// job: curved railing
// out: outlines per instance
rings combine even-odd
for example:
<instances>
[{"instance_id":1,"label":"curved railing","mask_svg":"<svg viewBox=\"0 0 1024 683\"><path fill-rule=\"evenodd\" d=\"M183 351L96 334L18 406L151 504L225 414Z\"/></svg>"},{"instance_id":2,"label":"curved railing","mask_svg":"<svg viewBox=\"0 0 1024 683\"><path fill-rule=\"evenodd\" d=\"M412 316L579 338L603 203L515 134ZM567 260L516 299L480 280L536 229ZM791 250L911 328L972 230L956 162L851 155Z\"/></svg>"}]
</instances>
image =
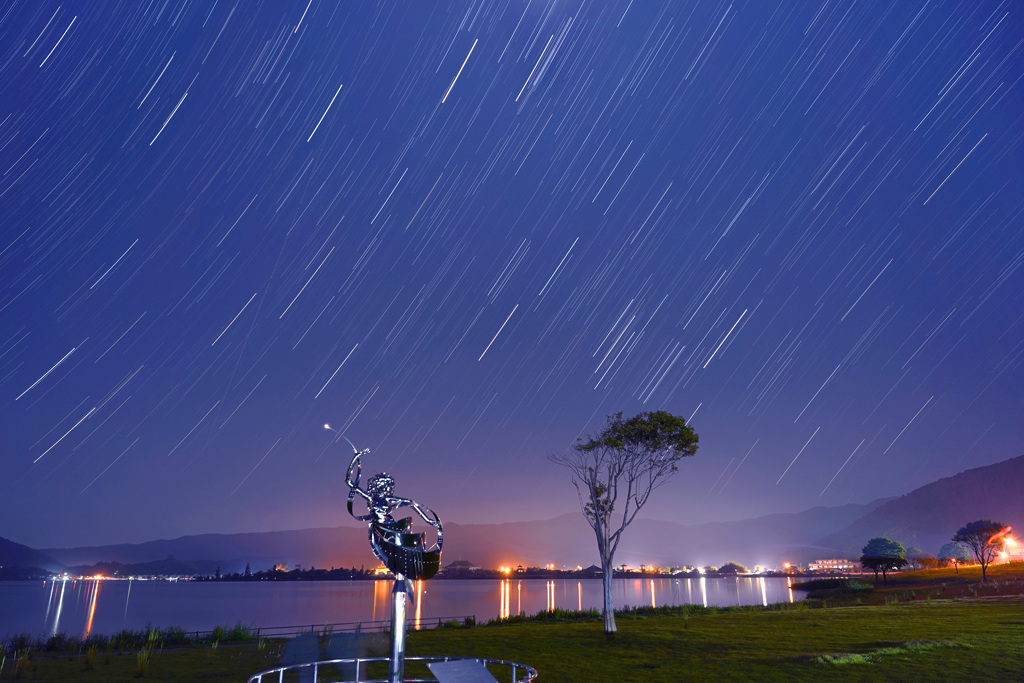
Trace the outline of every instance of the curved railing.
<instances>
[{"instance_id":1,"label":"curved railing","mask_svg":"<svg viewBox=\"0 0 1024 683\"><path fill-rule=\"evenodd\" d=\"M295 664L273 669L256 674L248 679L248 683L284 683L286 672L299 672L304 670L307 677L312 670L312 683L387 683L387 666L390 661L388 657L373 657L369 658L339 659ZM527 683L535 680L539 672L527 665L503 660L436 656L409 656L404 658L406 663L418 662L423 664L468 659L502 668L511 674L511 678L502 678L513 683ZM335 667L341 665L347 665L354 668L354 677L344 681L332 678L320 678L320 668ZM437 681L434 677L404 678L405 683L428 683ZM384 672L384 677L362 677L371 675L370 664L379 663L380 671ZM336 675L336 670L329 673L325 669L324 676ZM303 676L302 680L311 680Z\"/></svg>"}]
</instances>

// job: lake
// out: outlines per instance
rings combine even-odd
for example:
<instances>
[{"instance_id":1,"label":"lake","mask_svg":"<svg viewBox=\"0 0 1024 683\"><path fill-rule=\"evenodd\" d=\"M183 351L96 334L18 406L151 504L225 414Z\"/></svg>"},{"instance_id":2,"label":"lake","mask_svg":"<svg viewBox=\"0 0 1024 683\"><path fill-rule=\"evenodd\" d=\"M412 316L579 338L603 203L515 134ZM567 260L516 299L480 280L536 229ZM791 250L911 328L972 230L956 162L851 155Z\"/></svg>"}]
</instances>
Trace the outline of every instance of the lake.
<instances>
[{"instance_id":1,"label":"lake","mask_svg":"<svg viewBox=\"0 0 1024 683\"><path fill-rule=\"evenodd\" d=\"M348 622L370 622L390 619L392 581L258 582L211 582L107 579L23 582L13 581L0 582L0 637L23 633L48 636L59 633L85 637L92 633L110 635L123 629L144 630L148 625L198 631L240 624L262 628ZM435 626L439 617L474 616L479 623L495 618L558 608L568 610L600 609L603 601L601 579L439 580L415 584L408 610L409 628ZM785 577L694 578L642 577L614 580L613 596L616 607L657 606L693 604L707 606L764 605L799 600L804 594L794 595Z\"/></svg>"}]
</instances>

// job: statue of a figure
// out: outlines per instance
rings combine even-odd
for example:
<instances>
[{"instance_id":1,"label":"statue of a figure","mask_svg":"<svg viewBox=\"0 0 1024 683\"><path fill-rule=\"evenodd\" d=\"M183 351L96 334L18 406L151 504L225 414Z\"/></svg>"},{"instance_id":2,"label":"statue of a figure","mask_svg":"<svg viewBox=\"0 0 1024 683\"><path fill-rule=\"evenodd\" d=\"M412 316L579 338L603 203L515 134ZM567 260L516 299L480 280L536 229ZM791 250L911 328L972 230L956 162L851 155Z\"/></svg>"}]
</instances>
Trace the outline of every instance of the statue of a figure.
<instances>
[{"instance_id":1,"label":"statue of a figure","mask_svg":"<svg viewBox=\"0 0 1024 683\"><path fill-rule=\"evenodd\" d=\"M385 473L376 474L369 479L366 491L359 487L361 471L361 457L370 451L366 449L355 453L346 474L346 482L350 489L347 504L349 513L357 520L369 522L369 540L374 554L395 574L412 580L429 579L439 571L442 542L442 525L435 512L412 500L393 496L395 484L393 477ZM434 544L428 548L424 546L424 534L411 532L412 518L408 517L396 520L392 516L393 511L403 507L410 507L427 523L436 529L437 538ZM352 503L357 495L364 499L368 508L368 514L357 515Z\"/></svg>"}]
</instances>

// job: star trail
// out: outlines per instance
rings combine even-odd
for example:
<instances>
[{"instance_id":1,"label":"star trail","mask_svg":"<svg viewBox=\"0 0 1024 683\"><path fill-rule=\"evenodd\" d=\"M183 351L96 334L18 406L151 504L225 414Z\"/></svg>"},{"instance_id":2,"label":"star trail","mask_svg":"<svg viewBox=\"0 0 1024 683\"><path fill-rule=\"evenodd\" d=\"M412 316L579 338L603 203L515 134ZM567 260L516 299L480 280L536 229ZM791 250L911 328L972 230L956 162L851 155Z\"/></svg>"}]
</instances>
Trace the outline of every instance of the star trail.
<instances>
[{"instance_id":1,"label":"star trail","mask_svg":"<svg viewBox=\"0 0 1024 683\"><path fill-rule=\"evenodd\" d=\"M1024 12L1016 2L603 1L303 2L165 0L76 4L21 0L0 9L0 536L37 547L141 541L197 533L288 529L342 525L349 443L372 450L363 465L394 474L400 494L425 501L445 519L464 523L541 519L579 509L567 477L545 457L600 429L606 413L662 409L688 417L700 435L701 448L644 511L650 517L693 523L873 500L1021 454L1024 432Z\"/></svg>"}]
</instances>

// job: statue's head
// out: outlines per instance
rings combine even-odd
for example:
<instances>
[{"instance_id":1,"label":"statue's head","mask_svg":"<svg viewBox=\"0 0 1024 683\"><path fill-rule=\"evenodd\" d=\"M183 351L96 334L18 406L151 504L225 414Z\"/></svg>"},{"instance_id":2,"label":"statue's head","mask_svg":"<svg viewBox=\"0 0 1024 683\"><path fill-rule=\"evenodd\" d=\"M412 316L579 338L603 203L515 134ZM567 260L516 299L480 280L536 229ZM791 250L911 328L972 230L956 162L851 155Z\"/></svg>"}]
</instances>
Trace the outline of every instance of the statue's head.
<instances>
[{"instance_id":1,"label":"statue's head","mask_svg":"<svg viewBox=\"0 0 1024 683\"><path fill-rule=\"evenodd\" d=\"M368 493L373 498L385 498L390 496L394 493L395 483L393 477L386 473L379 473L370 478L368 482Z\"/></svg>"}]
</instances>

